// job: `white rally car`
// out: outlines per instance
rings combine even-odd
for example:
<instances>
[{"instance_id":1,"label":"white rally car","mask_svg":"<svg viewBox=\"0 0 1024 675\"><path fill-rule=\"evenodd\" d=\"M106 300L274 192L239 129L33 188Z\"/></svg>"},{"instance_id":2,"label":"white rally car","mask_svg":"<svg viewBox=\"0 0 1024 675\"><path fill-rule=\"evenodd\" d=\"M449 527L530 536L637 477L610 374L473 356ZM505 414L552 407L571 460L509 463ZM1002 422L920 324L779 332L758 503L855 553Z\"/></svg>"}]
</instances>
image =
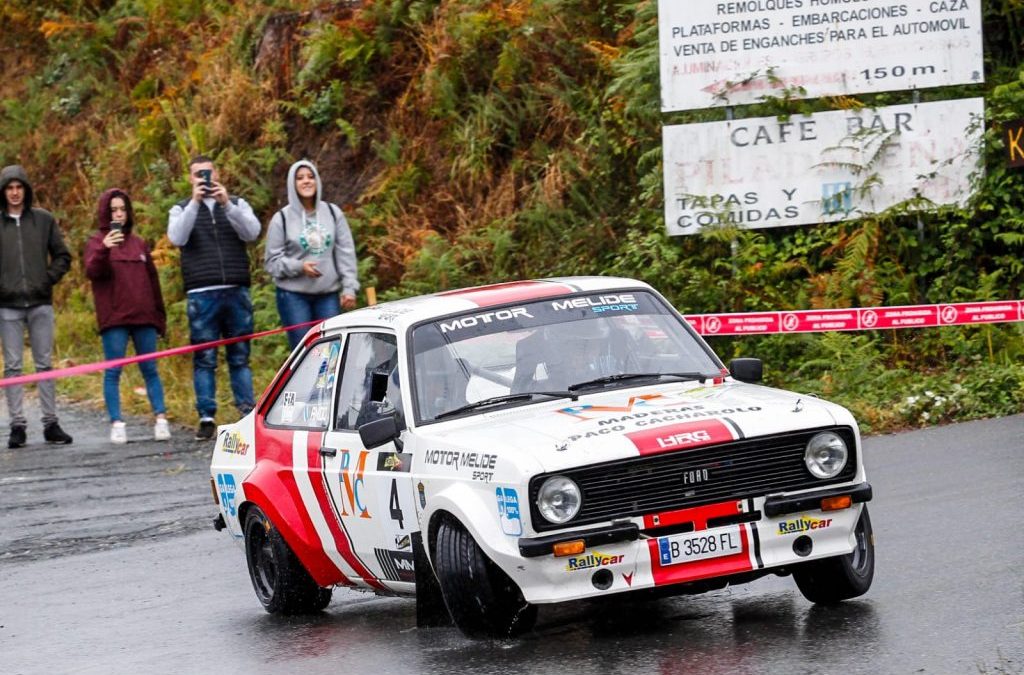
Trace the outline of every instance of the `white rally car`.
<instances>
[{"instance_id":1,"label":"white rally car","mask_svg":"<svg viewBox=\"0 0 1024 675\"><path fill-rule=\"evenodd\" d=\"M873 537L866 504L873 495L865 477L858 426L847 409L818 399L752 384L761 378L761 361L737 358L727 368L664 297L642 282L618 278L586 277L517 282L442 293L369 307L330 319L313 329L280 370L254 411L237 423L220 426L210 469L220 513L215 522L243 544L255 593L268 612L298 613L324 609L335 585L417 597L418 620L425 625L450 619L467 634L511 635L530 629L539 605L639 591L694 593L750 581L766 574L792 574L801 592L814 603L832 603L866 593L874 571Z\"/></svg>"}]
</instances>

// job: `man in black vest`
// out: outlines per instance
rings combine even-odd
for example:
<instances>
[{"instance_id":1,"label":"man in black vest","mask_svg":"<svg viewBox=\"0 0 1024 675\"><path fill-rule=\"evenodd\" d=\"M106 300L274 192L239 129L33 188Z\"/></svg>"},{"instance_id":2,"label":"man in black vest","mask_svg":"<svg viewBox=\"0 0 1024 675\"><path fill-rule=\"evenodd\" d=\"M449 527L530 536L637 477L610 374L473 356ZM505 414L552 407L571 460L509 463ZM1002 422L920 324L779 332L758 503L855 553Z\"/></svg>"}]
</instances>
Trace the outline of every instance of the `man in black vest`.
<instances>
[{"instance_id":1,"label":"man in black vest","mask_svg":"<svg viewBox=\"0 0 1024 675\"><path fill-rule=\"evenodd\" d=\"M221 183L213 160L200 154L190 161L189 168L192 196L171 208L167 236L173 244L181 248L181 265L186 293L191 344L197 344L222 338L242 336L253 333L253 314L249 290L250 282L249 261L246 243L258 239L262 226L245 200L229 194ZM200 419L196 439L211 440L215 435L217 350L212 348L195 352L193 361L196 406ZM226 346L226 356L235 405L243 416L254 407L254 394L249 360L250 346L247 340Z\"/></svg>"}]
</instances>

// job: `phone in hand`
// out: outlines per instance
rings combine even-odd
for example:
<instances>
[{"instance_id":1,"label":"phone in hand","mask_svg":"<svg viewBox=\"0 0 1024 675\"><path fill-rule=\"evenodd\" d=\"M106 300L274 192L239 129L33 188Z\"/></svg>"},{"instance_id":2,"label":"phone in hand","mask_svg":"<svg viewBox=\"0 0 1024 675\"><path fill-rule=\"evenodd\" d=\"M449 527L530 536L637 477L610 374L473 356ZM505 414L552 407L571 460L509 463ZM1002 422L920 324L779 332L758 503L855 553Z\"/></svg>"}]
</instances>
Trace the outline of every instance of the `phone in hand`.
<instances>
[{"instance_id":1,"label":"phone in hand","mask_svg":"<svg viewBox=\"0 0 1024 675\"><path fill-rule=\"evenodd\" d=\"M124 224L120 222L112 222L110 226L111 230L114 231L121 232L123 229Z\"/></svg>"},{"instance_id":2,"label":"phone in hand","mask_svg":"<svg viewBox=\"0 0 1024 675\"><path fill-rule=\"evenodd\" d=\"M212 169L201 169L197 171L198 176L203 180L204 193L209 195L212 189Z\"/></svg>"}]
</instances>

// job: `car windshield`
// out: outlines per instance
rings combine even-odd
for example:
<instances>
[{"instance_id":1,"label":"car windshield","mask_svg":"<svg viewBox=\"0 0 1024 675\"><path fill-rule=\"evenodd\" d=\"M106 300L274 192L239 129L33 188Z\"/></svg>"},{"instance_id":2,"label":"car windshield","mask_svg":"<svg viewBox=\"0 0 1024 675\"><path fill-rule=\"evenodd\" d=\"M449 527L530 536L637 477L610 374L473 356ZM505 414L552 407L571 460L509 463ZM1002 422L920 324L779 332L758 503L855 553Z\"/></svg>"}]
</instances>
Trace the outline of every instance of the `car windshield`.
<instances>
[{"instance_id":1,"label":"car windshield","mask_svg":"<svg viewBox=\"0 0 1024 675\"><path fill-rule=\"evenodd\" d=\"M416 327L412 334L415 398L420 423L485 412L514 405L553 400L550 396L516 396L520 394L563 392L569 397L611 387L635 386L670 379L696 379L720 375L720 365L657 297L645 291L623 291L565 297L447 317Z\"/></svg>"}]
</instances>

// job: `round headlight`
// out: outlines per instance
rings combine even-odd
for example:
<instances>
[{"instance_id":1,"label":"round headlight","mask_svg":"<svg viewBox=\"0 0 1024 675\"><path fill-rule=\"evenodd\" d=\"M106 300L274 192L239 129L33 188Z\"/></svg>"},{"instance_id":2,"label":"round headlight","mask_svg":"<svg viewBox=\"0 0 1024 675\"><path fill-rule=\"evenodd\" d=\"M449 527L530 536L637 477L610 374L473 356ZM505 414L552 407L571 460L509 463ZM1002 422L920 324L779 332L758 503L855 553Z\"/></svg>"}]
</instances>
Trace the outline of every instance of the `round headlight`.
<instances>
[{"instance_id":1,"label":"round headlight","mask_svg":"<svg viewBox=\"0 0 1024 675\"><path fill-rule=\"evenodd\" d=\"M809 471L816 477L826 479L834 477L840 473L846 465L849 454L845 441L838 435L832 432L823 432L814 436L807 444L804 460Z\"/></svg>"},{"instance_id":2,"label":"round headlight","mask_svg":"<svg viewBox=\"0 0 1024 675\"><path fill-rule=\"evenodd\" d=\"M581 494L578 486L569 478L562 476L555 476L547 479L542 485L537 496L536 504L542 516L551 523L560 524L567 522L577 515L581 504Z\"/></svg>"}]
</instances>

